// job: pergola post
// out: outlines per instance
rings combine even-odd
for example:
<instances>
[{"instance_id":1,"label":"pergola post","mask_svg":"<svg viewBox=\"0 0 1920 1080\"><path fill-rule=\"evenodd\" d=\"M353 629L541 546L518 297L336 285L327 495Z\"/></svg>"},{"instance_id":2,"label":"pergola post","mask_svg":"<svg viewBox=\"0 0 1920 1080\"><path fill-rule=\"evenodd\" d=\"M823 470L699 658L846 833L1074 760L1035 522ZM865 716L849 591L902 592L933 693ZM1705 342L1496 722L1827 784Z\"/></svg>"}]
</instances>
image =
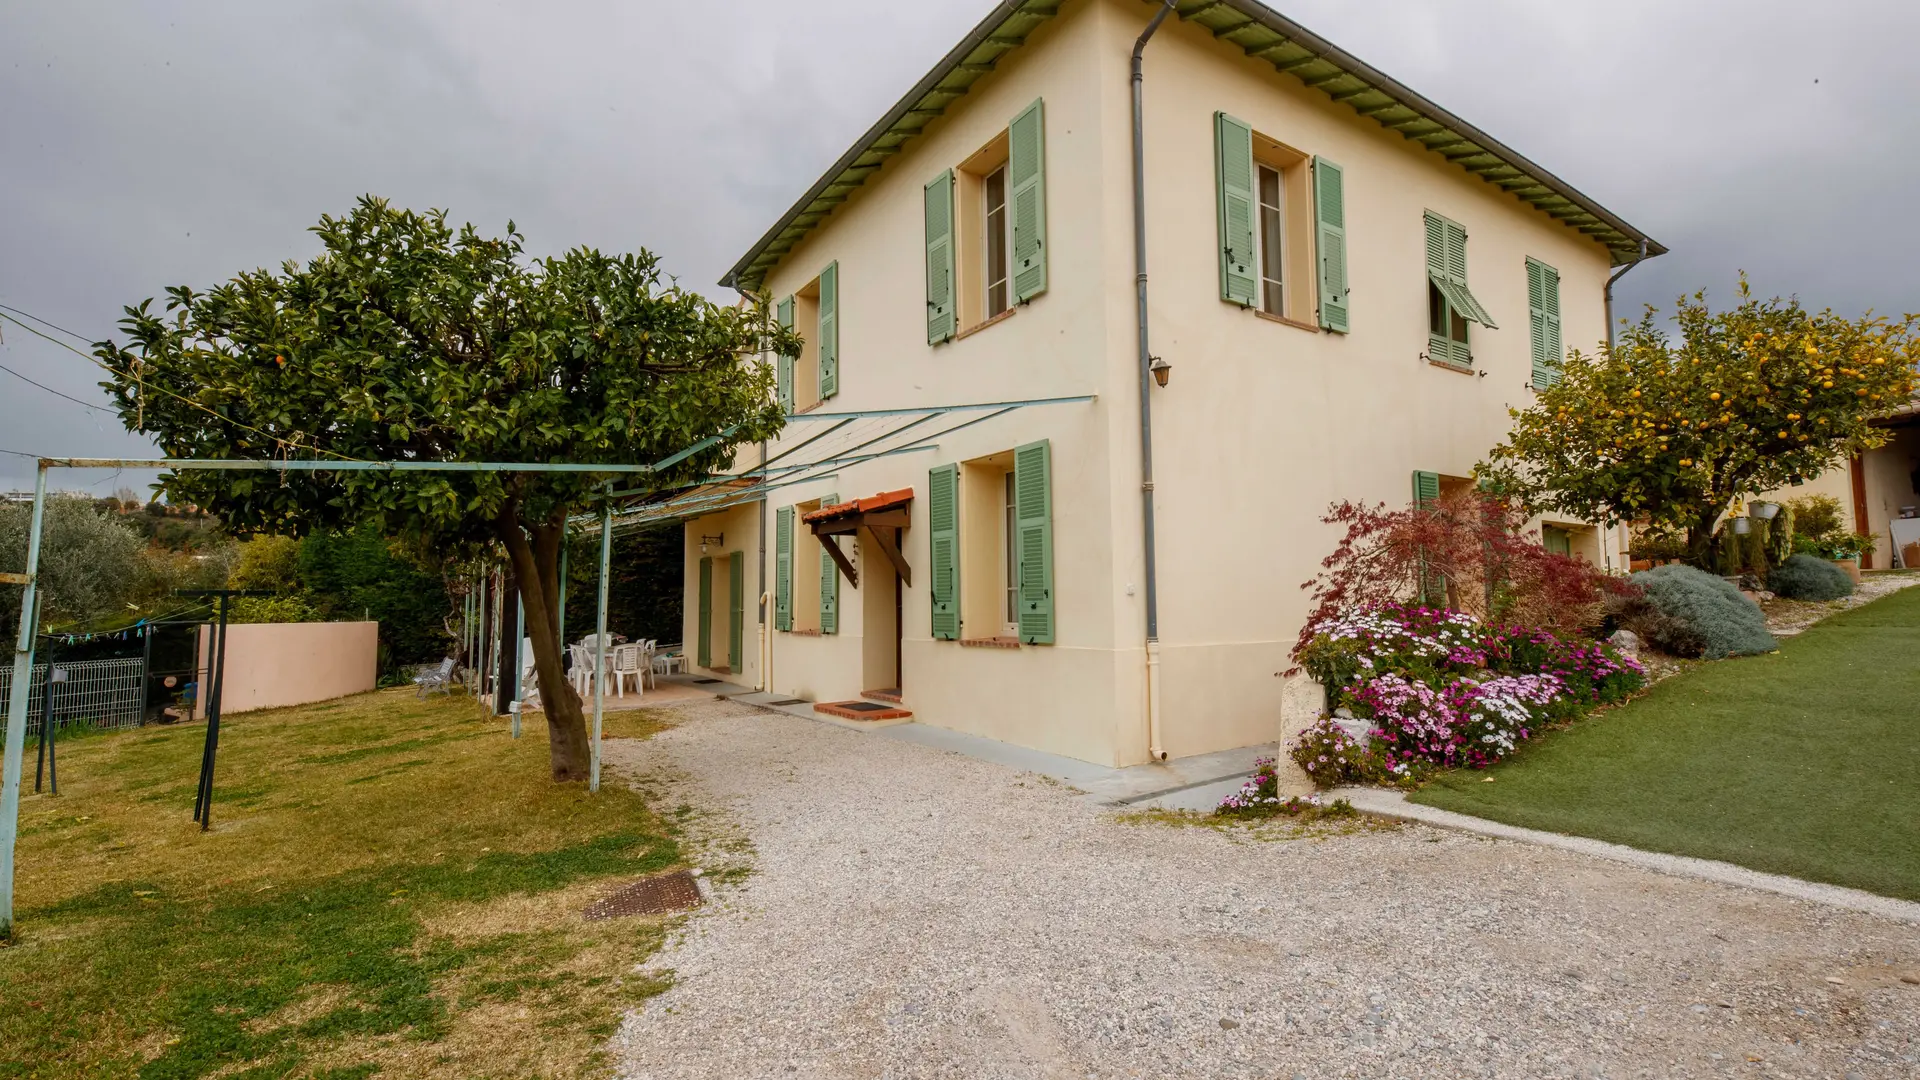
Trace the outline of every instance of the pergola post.
<instances>
[{"instance_id":1,"label":"pergola post","mask_svg":"<svg viewBox=\"0 0 1920 1080\"><path fill-rule=\"evenodd\" d=\"M4 741L4 764L0 771L0 940L11 940L13 918L14 866L20 790L31 671L36 632L37 575L43 530L48 466L44 460L38 463L25 572Z\"/></svg>"},{"instance_id":2,"label":"pergola post","mask_svg":"<svg viewBox=\"0 0 1920 1080\"><path fill-rule=\"evenodd\" d=\"M606 663L608 592L608 580L610 569L612 528L611 523L612 501L609 496L603 503L601 519L601 548L597 592L596 653L594 679L594 709L590 766L589 790L596 793L599 788L601 765L601 751Z\"/></svg>"}]
</instances>

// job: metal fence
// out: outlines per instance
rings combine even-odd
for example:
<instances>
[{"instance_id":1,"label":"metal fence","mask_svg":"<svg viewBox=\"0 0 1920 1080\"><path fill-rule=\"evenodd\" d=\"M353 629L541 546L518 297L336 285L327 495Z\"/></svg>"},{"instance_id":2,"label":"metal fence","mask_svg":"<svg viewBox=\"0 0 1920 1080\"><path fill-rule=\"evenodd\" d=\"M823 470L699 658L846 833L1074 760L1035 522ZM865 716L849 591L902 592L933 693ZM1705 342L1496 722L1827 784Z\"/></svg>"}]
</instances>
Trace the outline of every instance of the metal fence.
<instances>
[{"instance_id":1,"label":"metal fence","mask_svg":"<svg viewBox=\"0 0 1920 1080\"><path fill-rule=\"evenodd\" d=\"M55 683L53 705L56 722L62 727L86 722L101 728L132 728L142 723L146 677L145 661L138 657L57 664L53 665L67 673L67 681ZM46 663L33 666L29 685L28 734L39 732L45 700ZM13 675L11 666L0 666L0 711L9 697Z\"/></svg>"}]
</instances>

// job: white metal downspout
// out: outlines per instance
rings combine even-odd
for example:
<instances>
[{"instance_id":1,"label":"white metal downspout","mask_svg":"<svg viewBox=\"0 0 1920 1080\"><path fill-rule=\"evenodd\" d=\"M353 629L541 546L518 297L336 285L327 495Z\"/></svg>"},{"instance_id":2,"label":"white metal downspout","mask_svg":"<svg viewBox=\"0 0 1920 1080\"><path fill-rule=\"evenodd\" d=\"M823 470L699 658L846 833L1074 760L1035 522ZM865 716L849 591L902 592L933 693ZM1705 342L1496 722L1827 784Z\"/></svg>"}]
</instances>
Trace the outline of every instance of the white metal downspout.
<instances>
[{"instance_id":1,"label":"white metal downspout","mask_svg":"<svg viewBox=\"0 0 1920 1080\"><path fill-rule=\"evenodd\" d=\"M1134 44L1131 59L1131 86L1134 243L1136 278L1137 335L1143 514L1144 582L1146 623L1145 652L1147 687L1147 720L1148 756L1153 761L1164 761L1167 756L1161 736L1161 681L1157 602L1157 570L1151 430L1151 358L1148 325L1148 289L1144 182L1143 79L1143 53L1148 42L1174 8L1174 0L1165 0Z\"/></svg>"}]
</instances>

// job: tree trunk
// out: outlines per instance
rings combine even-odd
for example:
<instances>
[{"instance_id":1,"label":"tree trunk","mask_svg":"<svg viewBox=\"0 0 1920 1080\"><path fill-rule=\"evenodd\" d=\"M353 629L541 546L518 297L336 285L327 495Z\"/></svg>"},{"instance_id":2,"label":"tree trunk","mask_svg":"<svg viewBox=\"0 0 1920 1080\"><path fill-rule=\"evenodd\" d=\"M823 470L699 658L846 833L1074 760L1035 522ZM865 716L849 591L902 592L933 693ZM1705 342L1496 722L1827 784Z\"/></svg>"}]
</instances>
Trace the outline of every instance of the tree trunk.
<instances>
[{"instance_id":1,"label":"tree trunk","mask_svg":"<svg viewBox=\"0 0 1920 1080\"><path fill-rule=\"evenodd\" d=\"M1712 503L1700 511L1695 523L1689 527L1687 535L1688 547L1688 564L1710 573L1716 573L1714 545L1714 528L1718 521L1723 503Z\"/></svg>"},{"instance_id":2,"label":"tree trunk","mask_svg":"<svg viewBox=\"0 0 1920 1080\"><path fill-rule=\"evenodd\" d=\"M535 526L532 541L510 507L494 525L506 547L520 585L525 616L525 632L531 643L542 704L548 727L552 778L555 782L582 781L589 779L591 749L581 700L566 678L557 620L558 526Z\"/></svg>"}]
</instances>

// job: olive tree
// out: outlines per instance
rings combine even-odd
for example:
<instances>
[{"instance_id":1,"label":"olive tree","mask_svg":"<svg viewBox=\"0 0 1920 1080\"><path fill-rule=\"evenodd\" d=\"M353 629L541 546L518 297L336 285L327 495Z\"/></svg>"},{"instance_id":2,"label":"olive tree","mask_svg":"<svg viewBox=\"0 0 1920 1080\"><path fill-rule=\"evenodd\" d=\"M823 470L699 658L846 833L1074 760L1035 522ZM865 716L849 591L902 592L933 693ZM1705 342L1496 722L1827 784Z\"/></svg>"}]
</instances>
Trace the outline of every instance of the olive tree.
<instances>
[{"instance_id":1,"label":"olive tree","mask_svg":"<svg viewBox=\"0 0 1920 1080\"><path fill-rule=\"evenodd\" d=\"M150 300L128 308L120 325L128 343L101 342L95 353L116 372L107 385L128 428L151 435L169 456L204 458L297 457L375 461L630 464L661 460L711 436L718 441L646 483L669 485L727 467L738 445L771 437L783 423L765 354L797 351L797 341L769 318L764 301L722 307L664 277L653 254L609 255L582 247L545 259L530 259L512 222L499 238L448 226L444 211L412 212L368 196L342 217L324 216L313 229L323 250L307 262L245 272L208 290L171 287L161 313ZM327 471L309 474L182 470L161 478L171 499L206 506L237 532L294 536L366 525L446 558L466 557L496 542L504 549L521 590L557 781L586 778L589 746L580 700L566 680L557 629L558 561L566 517L590 509L609 473Z\"/></svg>"},{"instance_id":2,"label":"olive tree","mask_svg":"<svg viewBox=\"0 0 1920 1080\"><path fill-rule=\"evenodd\" d=\"M45 504L39 567L41 626L85 630L125 620L140 598L145 544L115 513L96 509L92 498L82 495L52 495ZM0 566L19 567L26 561L31 519L31 503L0 503ZM22 589L0 589L0 640L10 646L15 642Z\"/></svg>"}]
</instances>

